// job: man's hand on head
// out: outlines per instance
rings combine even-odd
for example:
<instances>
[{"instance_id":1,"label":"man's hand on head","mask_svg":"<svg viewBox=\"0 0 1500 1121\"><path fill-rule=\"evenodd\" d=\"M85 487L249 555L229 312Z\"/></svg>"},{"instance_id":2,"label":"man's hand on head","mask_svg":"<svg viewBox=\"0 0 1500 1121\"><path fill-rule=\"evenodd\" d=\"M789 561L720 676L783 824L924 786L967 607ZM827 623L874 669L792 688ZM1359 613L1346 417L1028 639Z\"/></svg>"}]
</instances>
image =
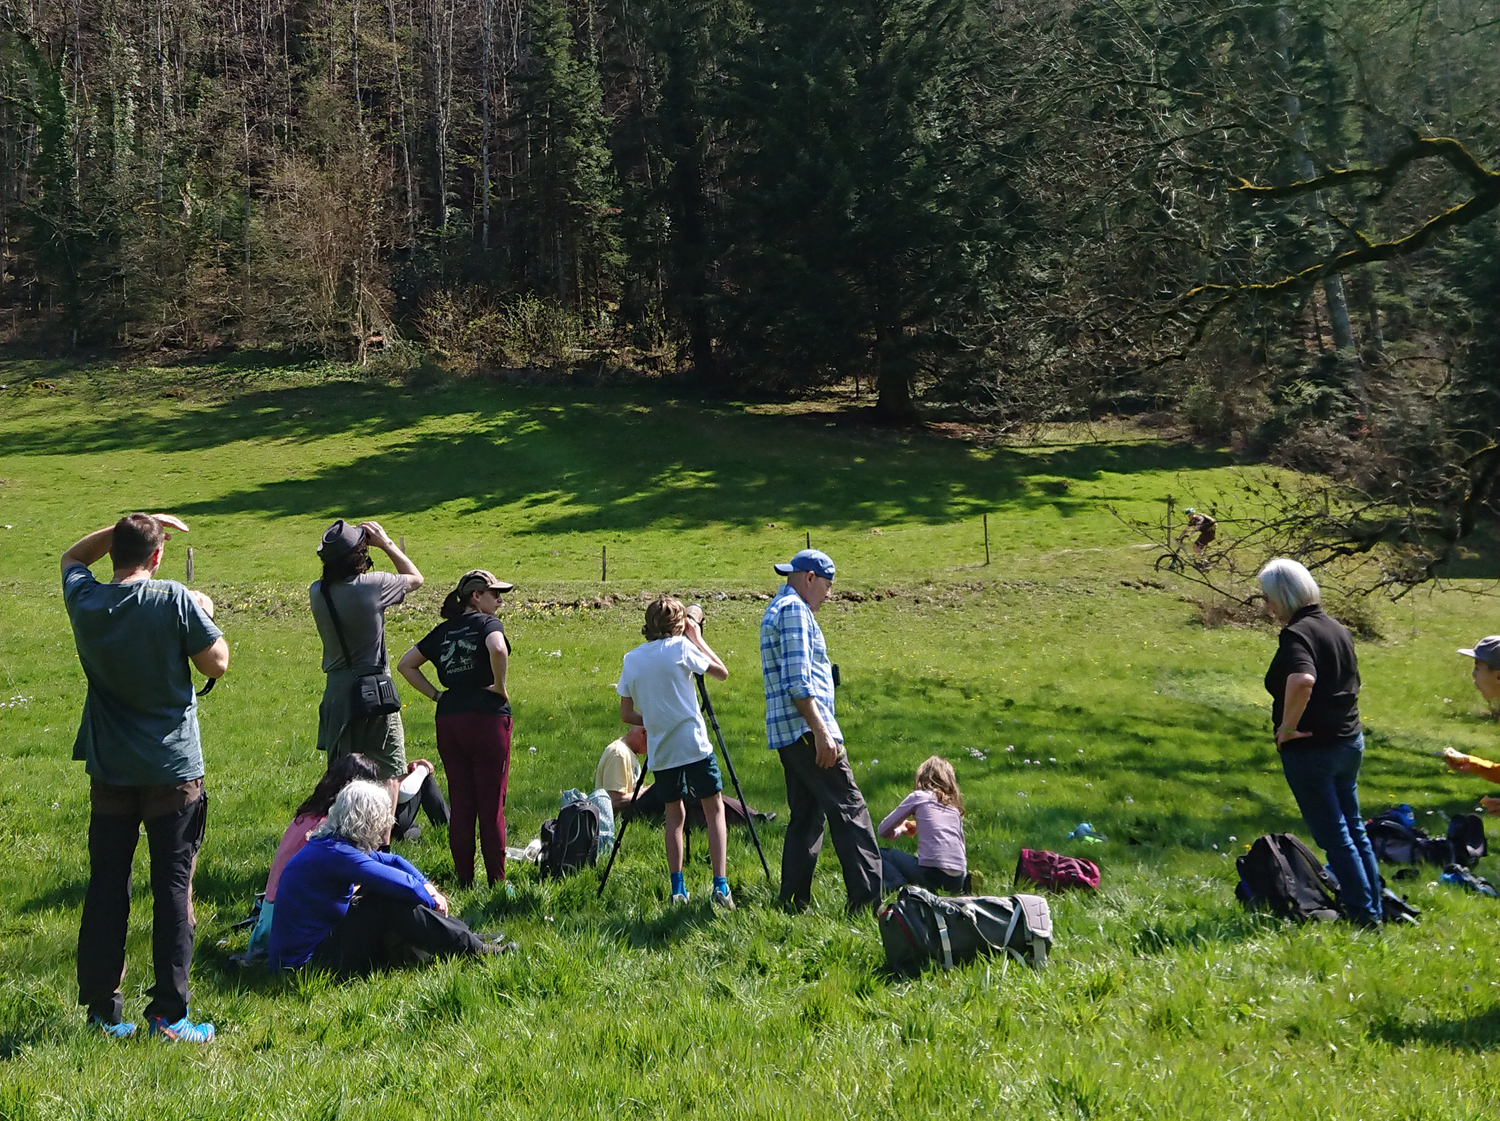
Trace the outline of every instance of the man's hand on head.
<instances>
[{"instance_id":1,"label":"man's hand on head","mask_svg":"<svg viewBox=\"0 0 1500 1121\"><path fill-rule=\"evenodd\" d=\"M173 515L164 513L156 513L151 516L165 527L171 529L184 533L189 532L189 528L185 522Z\"/></svg>"},{"instance_id":2,"label":"man's hand on head","mask_svg":"<svg viewBox=\"0 0 1500 1121\"><path fill-rule=\"evenodd\" d=\"M213 600L205 593L197 590L189 589L189 593L208 617L212 619L215 613L215 605Z\"/></svg>"}]
</instances>

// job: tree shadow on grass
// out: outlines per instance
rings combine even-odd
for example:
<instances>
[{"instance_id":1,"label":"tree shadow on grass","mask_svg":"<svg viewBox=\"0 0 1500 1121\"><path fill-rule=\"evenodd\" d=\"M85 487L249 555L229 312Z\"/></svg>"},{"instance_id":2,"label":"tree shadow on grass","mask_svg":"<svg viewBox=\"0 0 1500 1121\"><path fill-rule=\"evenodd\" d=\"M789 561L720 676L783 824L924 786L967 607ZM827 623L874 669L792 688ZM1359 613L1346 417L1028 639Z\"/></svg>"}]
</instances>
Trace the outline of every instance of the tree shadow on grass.
<instances>
[{"instance_id":1,"label":"tree shadow on grass","mask_svg":"<svg viewBox=\"0 0 1500 1121\"><path fill-rule=\"evenodd\" d=\"M1370 1029L1372 1035L1396 1047L1421 1044L1477 1053L1500 1049L1500 1005L1467 1017L1434 1017L1415 1023L1406 1021L1397 1016L1384 1017L1376 1021Z\"/></svg>"},{"instance_id":2,"label":"tree shadow on grass","mask_svg":"<svg viewBox=\"0 0 1500 1121\"><path fill-rule=\"evenodd\" d=\"M1228 455L1181 445L1113 441L1026 452L1002 448L984 452L940 436L749 414L732 407L690 407L642 392L592 391L588 395L468 385L428 395L352 382L252 394L180 412L32 427L6 436L10 454L50 454L126 450L199 451L249 439L301 443L332 437L380 438L440 417L445 431L426 431L348 462L312 471L298 478L260 482L179 508L182 514L326 515L349 507L408 515L454 501L468 514L515 506L552 508L522 532L551 533L731 523L751 528L772 517L831 527L901 520L943 524L994 509L1051 509L1064 516L1098 508L1105 499L1068 497L1066 485L1033 485L1033 475L1080 481L1112 474L1189 470L1226 465Z\"/></svg>"},{"instance_id":3,"label":"tree shadow on grass","mask_svg":"<svg viewBox=\"0 0 1500 1121\"><path fill-rule=\"evenodd\" d=\"M87 890L88 882L86 878L75 878L56 883L44 891L16 904L16 912L24 914L32 914L58 910L76 910L81 909Z\"/></svg>"}]
</instances>

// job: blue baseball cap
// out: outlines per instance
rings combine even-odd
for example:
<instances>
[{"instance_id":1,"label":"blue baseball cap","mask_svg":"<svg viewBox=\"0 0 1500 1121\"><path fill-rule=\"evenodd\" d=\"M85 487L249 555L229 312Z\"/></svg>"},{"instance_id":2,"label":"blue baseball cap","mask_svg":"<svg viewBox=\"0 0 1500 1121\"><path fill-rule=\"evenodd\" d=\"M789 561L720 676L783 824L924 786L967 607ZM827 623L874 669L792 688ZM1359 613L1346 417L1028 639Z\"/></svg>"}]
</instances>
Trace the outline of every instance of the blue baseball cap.
<instances>
[{"instance_id":1,"label":"blue baseball cap","mask_svg":"<svg viewBox=\"0 0 1500 1121\"><path fill-rule=\"evenodd\" d=\"M807 571L831 581L834 579L836 570L833 560L824 552L814 549L805 549L795 554L790 562L774 564L774 569L779 575L786 576L798 571Z\"/></svg>"},{"instance_id":2,"label":"blue baseball cap","mask_svg":"<svg viewBox=\"0 0 1500 1121\"><path fill-rule=\"evenodd\" d=\"M1490 635L1477 642L1473 648L1460 648L1458 653L1482 662L1493 668L1500 668L1500 635Z\"/></svg>"}]
</instances>

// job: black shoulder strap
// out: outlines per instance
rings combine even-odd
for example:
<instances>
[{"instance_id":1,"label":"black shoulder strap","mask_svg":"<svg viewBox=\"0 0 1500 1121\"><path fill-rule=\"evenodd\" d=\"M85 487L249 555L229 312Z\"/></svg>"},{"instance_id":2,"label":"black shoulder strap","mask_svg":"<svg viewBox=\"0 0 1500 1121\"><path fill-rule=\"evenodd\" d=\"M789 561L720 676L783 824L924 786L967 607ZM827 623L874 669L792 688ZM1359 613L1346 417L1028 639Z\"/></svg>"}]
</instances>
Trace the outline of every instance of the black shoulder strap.
<instances>
[{"instance_id":1,"label":"black shoulder strap","mask_svg":"<svg viewBox=\"0 0 1500 1121\"><path fill-rule=\"evenodd\" d=\"M328 588L326 580L320 580L320 589L326 604L348 669L352 671L354 667L350 653L342 628L341 623Z\"/></svg>"}]
</instances>

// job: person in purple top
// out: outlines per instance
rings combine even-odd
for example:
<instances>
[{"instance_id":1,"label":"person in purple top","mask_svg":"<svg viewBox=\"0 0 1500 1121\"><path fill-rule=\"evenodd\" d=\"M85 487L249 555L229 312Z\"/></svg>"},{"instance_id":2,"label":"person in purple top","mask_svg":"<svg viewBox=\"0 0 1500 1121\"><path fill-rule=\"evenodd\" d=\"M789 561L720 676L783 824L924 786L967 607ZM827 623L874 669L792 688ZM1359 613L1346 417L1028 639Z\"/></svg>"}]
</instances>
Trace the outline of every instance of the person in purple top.
<instances>
[{"instance_id":1,"label":"person in purple top","mask_svg":"<svg viewBox=\"0 0 1500 1121\"><path fill-rule=\"evenodd\" d=\"M446 956L475 956L510 949L480 936L449 914L448 899L403 857L375 850L387 841L394 820L389 795L383 785L355 780L339 792L324 822L282 871L272 924L268 964L272 971L310 965L347 975Z\"/></svg>"},{"instance_id":2,"label":"person in purple top","mask_svg":"<svg viewBox=\"0 0 1500 1121\"><path fill-rule=\"evenodd\" d=\"M877 827L880 838L891 839L904 834L917 836L918 846L916 857L903 850L881 847L882 885L885 891L892 891L908 883L934 890L963 891L967 881L966 849L963 832L963 801L952 765L940 757L932 755L920 765L915 773L914 790Z\"/></svg>"}]
</instances>

